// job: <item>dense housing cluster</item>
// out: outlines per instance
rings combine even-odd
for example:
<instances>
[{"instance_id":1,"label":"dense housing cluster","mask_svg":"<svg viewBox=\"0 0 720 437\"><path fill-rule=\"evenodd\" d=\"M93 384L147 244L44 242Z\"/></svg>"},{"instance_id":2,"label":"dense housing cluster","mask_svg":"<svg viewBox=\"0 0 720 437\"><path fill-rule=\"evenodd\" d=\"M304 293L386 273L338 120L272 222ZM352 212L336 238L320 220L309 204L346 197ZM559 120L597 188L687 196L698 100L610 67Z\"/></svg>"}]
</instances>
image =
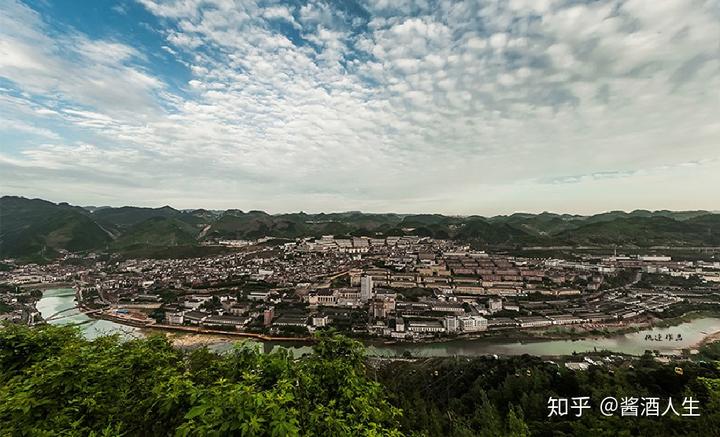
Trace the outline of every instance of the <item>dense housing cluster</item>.
<instances>
[{"instance_id":1,"label":"dense housing cluster","mask_svg":"<svg viewBox=\"0 0 720 437\"><path fill-rule=\"evenodd\" d=\"M65 282L74 286L80 306L92 315L136 326L281 335L301 335L330 326L349 333L403 340L475 334L503 330L571 325L581 327L620 326L648 313L657 314L676 304L716 305L719 301L720 265L716 262L676 261L666 256L586 256L573 261L485 252L450 241L412 236L377 238L359 237L339 238L328 236L290 240L222 240L211 243L235 248L230 253L197 259L122 259L94 254L79 255L67 253L57 262L46 265L19 265L2 273L3 279L17 293L4 293L1 300L8 309L3 316L33 324L41 319L32 307L32 298L21 298L18 287L31 287L35 284Z\"/></svg>"}]
</instances>

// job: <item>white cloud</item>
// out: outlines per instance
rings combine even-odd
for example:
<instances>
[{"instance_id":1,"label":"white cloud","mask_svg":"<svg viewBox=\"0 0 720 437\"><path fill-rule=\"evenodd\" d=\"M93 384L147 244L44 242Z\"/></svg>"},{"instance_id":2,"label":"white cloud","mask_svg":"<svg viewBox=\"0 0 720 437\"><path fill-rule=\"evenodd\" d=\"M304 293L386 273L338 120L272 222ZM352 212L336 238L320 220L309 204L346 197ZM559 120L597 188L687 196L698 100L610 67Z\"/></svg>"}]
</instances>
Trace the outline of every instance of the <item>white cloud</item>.
<instances>
[{"instance_id":1,"label":"white cloud","mask_svg":"<svg viewBox=\"0 0 720 437\"><path fill-rule=\"evenodd\" d=\"M707 91L720 85L712 2L671 0L653 9L639 1L569 4L547 1L444 2L437 7L417 2L369 2L367 28L362 18L313 0L304 6L263 6L250 2L176 0L172 2L142 0L142 5L169 25L162 30L164 51L186 64L191 77L181 89L172 89L150 71L148 54L117 41L91 40L79 34L65 36L72 48L47 36L42 19L27 8L12 5L2 11L7 30L0 37L0 75L31 96L0 100L0 108L30 107L23 119L29 135L33 120L50 118L66 125L73 135L52 138L54 146L37 146L4 158L0 165L35 177L27 188L39 192L49 183L36 172L49 169L78 172L78 176L60 178L68 188L84 195L103 196L77 187L85 177L102 187L123 186L122 203L166 197L162 204L177 200L177 206L264 208L274 211L358 209L484 213L522 209L536 201L535 189L547 194L547 204L537 209L616 209L617 181L671 183L684 174L678 163L700 161L702 169L714 168L720 140L717 97ZM705 208L711 183L720 183L717 175L703 169L689 196ZM628 177L583 179L575 184L544 184L544 180L617 173ZM650 196L658 207L674 208L674 198L665 206L650 188L630 189L638 203ZM304 42L282 34L271 24L280 18L294 25ZM581 195L590 185L596 198ZM32 95L52 98L42 105ZM132 184L117 182L131 176Z\"/></svg>"}]
</instances>

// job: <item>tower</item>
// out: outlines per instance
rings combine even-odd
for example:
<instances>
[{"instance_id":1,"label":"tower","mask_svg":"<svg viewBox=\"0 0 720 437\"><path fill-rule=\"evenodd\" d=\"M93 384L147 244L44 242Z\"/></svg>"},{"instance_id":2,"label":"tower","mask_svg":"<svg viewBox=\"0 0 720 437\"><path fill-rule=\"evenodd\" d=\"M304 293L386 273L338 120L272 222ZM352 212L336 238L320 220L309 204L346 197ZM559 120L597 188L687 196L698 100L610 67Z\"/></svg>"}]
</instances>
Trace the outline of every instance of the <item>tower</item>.
<instances>
[{"instance_id":1,"label":"tower","mask_svg":"<svg viewBox=\"0 0 720 437\"><path fill-rule=\"evenodd\" d=\"M360 283L360 299L364 302L368 302L372 298L373 294L373 282L371 276L362 276Z\"/></svg>"}]
</instances>

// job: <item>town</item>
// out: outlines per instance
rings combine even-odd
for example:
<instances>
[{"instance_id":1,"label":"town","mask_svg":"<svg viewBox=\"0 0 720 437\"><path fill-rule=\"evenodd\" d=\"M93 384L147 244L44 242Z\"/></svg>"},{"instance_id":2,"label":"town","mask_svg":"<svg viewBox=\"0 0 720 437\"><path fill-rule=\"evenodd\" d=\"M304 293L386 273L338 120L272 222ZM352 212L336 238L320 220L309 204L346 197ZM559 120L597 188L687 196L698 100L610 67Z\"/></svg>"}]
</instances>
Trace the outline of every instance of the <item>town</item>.
<instances>
[{"instance_id":1,"label":"town","mask_svg":"<svg viewBox=\"0 0 720 437\"><path fill-rule=\"evenodd\" d=\"M342 238L327 235L320 238L239 240L221 240L205 243L229 248L229 253L198 259L125 259L101 253L73 254L66 251L56 263L15 265L11 259L2 262L9 267L0 272L2 319L31 324L62 318L64 314L40 315L32 304L43 294L36 289L51 284L66 284L74 288L78 307L88 315L138 327L281 337L305 337L316 330L331 327L349 335L398 341L430 340L448 337L488 335L493 333L536 328L567 327L587 330L626 326L648 315L656 316L676 306L689 310L720 306L720 262L678 261L663 255L631 255L587 256L574 260L511 255L474 250L457 242L412 236L377 238L362 237Z\"/></svg>"}]
</instances>

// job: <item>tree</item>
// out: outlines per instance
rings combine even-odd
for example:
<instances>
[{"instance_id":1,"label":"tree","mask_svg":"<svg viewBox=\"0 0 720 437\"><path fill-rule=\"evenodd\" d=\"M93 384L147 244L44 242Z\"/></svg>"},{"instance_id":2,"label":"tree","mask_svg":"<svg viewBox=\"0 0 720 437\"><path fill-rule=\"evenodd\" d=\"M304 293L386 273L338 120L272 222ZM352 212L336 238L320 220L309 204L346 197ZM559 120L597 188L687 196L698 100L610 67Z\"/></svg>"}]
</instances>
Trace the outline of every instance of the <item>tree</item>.
<instances>
[{"instance_id":1,"label":"tree","mask_svg":"<svg viewBox=\"0 0 720 437\"><path fill-rule=\"evenodd\" d=\"M510 405L508 416L508 437L530 437L530 430L527 424L525 423L522 410L519 406L517 408L512 405Z\"/></svg>"},{"instance_id":2,"label":"tree","mask_svg":"<svg viewBox=\"0 0 720 437\"><path fill-rule=\"evenodd\" d=\"M205 309L209 311L213 311L222 308L222 305L218 296L212 296L212 298L202 303L200 307Z\"/></svg>"},{"instance_id":3,"label":"tree","mask_svg":"<svg viewBox=\"0 0 720 437\"><path fill-rule=\"evenodd\" d=\"M265 355L257 348L238 346L228 354L218 355L204 349L188 352L173 348L167 338L159 335L125 341L116 336L100 337L92 341L84 339L77 328L46 325L36 329L9 325L0 329L0 420L3 435L175 435L179 436L266 435L401 435L397 421L400 411L388 403L382 386L366 377L362 345L331 332L318 337L314 354L297 359L283 349Z\"/></svg>"}]
</instances>

